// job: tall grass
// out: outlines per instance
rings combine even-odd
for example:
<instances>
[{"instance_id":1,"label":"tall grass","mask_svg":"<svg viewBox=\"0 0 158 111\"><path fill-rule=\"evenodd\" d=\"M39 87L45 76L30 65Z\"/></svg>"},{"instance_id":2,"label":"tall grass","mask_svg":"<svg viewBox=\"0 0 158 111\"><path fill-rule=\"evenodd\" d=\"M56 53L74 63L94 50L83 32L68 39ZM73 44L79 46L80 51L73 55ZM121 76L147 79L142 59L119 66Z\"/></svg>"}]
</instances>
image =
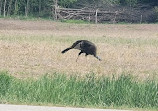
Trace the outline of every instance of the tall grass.
<instances>
[{"instance_id":1,"label":"tall grass","mask_svg":"<svg viewBox=\"0 0 158 111\"><path fill-rule=\"evenodd\" d=\"M36 103L59 105L79 106L86 107L84 106L105 107L118 107L125 106L129 107L150 108L158 108L158 82L155 80L137 81L132 77L129 75L123 75L117 78L115 77L111 78L105 77L96 77L95 75L91 74L84 76L86 77L71 76L67 77L66 75L62 74L54 73L51 77L50 75L46 75L42 77L39 79L26 79L24 80L15 78L6 73L2 72L0 74L0 101L1 103L5 102L18 103L25 103L29 104Z\"/></svg>"}]
</instances>

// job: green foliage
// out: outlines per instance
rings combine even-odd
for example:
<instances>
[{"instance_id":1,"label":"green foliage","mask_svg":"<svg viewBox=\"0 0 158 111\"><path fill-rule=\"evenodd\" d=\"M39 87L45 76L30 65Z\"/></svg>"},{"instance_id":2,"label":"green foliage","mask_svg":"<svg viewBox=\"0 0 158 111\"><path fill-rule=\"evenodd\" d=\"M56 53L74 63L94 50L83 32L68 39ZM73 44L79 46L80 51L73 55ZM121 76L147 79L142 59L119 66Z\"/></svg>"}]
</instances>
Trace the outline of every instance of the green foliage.
<instances>
[{"instance_id":1,"label":"green foliage","mask_svg":"<svg viewBox=\"0 0 158 111\"><path fill-rule=\"evenodd\" d=\"M154 8L156 16L157 23L158 21L158 6L154 7Z\"/></svg>"},{"instance_id":2,"label":"green foliage","mask_svg":"<svg viewBox=\"0 0 158 111\"><path fill-rule=\"evenodd\" d=\"M118 107L125 106L129 107L150 108L158 108L158 99L157 95L158 89L158 83L154 80L148 80L140 82L135 80L134 78L129 75L123 75L119 77L118 78L114 77L111 79L107 77L97 77L93 74L89 74L84 77L73 76L69 76L69 77L63 74L55 73L52 76L46 75L41 78L37 80L29 79L23 80L14 78L5 73L1 73L0 76L0 102L4 102L5 101L14 103L15 102L31 104L35 103L50 104L66 105L73 106L80 106L85 107L83 106L105 107L111 107L109 106Z\"/></svg>"},{"instance_id":3,"label":"green foliage","mask_svg":"<svg viewBox=\"0 0 158 111\"><path fill-rule=\"evenodd\" d=\"M149 4L149 3L154 5L158 5L158 4L157 0L118 0L121 5L131 5L131 6L142 3L143 4Z\"/></svg>"},{"instance_id":4,"label":"green foliage","mask_svg":"<svg viewBox=\"0 0 158 111\"><path fill-rule=\"evenodd\" d=\"M154 5L158 5L158 1L156 0L138 0L140 4L141 3L149 3Z\"/></svg>"},{"instance_id":5,"label":"green foliage","mask_svg":"<svg viewBox=\"0 0 158 111\"><path fill-rule=\"evenodd\" d=\"M119 0L119 3L122 5L126 5L133 6L137 4L139 0Z\"/></svg>"},{"instance_id":6,"label":"green foliage","mask_svg":"<svg viewBox=\"0 0 158 111\"><path fill-rule=\"evenodd\" d=\"M9 16L9 17L14 15L15 16L24 16L43 17L47 18L49 17L53 18L52 10L54 6L55 2L55 0L7 0L4 2L5 0L0 0L0 16ZM61 7L76 8L76 7L80 8L85 7L103 7L116 5L133 6L134 6L141 3L144 4L144 3L148 4L152 4L152 6L158 6L158 4L157 0L58 0L58 5Z\"/></svg>"},{"instance_id":7,"label":"green foliage","mask_svg":"<svg viewBox=\"0 0 158 111\"><path fill-rule=\"evenodd\" d=\"M78 0L58 0L60 6L67 7L68 7L72 4L76 2Z\"/></svg>"}]
</instances>

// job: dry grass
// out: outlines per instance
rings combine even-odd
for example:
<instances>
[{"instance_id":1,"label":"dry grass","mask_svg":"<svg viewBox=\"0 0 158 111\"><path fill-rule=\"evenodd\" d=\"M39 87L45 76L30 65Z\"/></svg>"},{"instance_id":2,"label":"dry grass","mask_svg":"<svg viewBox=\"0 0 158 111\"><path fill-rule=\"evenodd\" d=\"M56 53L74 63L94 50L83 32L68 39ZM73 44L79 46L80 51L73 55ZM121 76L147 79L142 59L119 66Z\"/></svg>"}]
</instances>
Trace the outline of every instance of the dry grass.
<instances>
[{"instance_id":1,"label":"dry grass","mask_svg":"<svg viewBox=\"0 0 158 111\"><path fill-rule=\"evenodd\" d=\"M158 77L158 25L156 24L127 25L118 25L108 24L104 25L102 24L98 25L90 24L70 24L62 23L47 21L25 21L6 19L8 20L0 19L0 64L1 70L6 70L15 76L24 78L30 76L36 77L46 73L50 73L55 71L62 72L69 74L78 74L83 75L90 72L94 72L98 75L113 75L111 74L119 75L123 72L130 73L141 78L146 78L156 76ZM65 48L69 46L78 39L85 39L90 40L96 44L98 48L98 55L104 60L100 62L92 56L88 56L86 59L82 54L77 63L75 61L79 52L78 50L72 50L68 52L63 55L60 52Z\"/></svg>"}]
</instances>

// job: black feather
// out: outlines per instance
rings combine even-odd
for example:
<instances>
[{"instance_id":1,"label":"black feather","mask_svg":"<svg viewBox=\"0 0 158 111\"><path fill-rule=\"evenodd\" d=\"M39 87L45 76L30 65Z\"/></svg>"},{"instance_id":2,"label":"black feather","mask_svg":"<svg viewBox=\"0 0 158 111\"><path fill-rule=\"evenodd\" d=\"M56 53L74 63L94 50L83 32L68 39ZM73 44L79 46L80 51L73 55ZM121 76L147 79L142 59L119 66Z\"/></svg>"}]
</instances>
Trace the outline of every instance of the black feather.
<instances>
[{"instance_id":1,"label":"black feather","mask_svg":"<svg viewBox=\"0 0 158 111\"><path fill-rule=\"evenodd\" d=\"M72 48L67 48L60 53L64 53L71 49Z\"/></svg>"}]
</instances>

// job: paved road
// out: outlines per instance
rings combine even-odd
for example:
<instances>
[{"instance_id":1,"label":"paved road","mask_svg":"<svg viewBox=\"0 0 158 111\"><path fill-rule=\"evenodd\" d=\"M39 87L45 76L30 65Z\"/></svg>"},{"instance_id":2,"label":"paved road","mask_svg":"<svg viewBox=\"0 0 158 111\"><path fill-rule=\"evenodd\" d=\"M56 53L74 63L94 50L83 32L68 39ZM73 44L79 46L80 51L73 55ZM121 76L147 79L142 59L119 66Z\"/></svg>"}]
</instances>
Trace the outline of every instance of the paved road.
<instances>
[{"instance_id":1,"label":"paved road","mask_svg":"<svg viewBox=\"0 0 158 111\"><path fill-rule=\"evenodd\" d=\"M97 109L83 108L77 108L63 107L55 107L41 106L35 106L21 105L12 105L0 104L0 111L130 111L128 110L123 110L109 109Z\"/></svg>"}]
</instances>

